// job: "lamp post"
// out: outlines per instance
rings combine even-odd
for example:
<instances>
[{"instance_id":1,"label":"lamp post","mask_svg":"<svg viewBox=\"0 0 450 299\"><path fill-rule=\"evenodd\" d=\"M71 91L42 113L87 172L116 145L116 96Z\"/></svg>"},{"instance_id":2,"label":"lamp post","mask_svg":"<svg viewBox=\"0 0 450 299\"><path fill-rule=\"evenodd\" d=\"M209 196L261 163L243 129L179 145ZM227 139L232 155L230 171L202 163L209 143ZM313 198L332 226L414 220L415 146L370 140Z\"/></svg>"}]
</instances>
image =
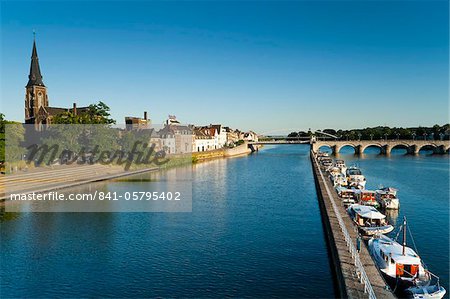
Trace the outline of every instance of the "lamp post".
<instances>
[{"instance_id":1,"label":"lamp post","mask_svg":"<svg viewBox=\"0 0 450 299\"><path fill-rule=\"evenodd\" d=\"M387 138L388 134L386 133L384 134L385 138L385 141L387 141Z\"/></svg>"},{"instance_id":2,"label":"lamp post","mask_svg":"<svg viewBox=\"0 0 450 299\"><path fill-rule=\"evenodd\" d=\"M413 140L415 140L416 133L413 131L412 134Z\"/></svg>"},{"instance_id":3,"label":"lamp post","mask_svg":"<svg viewBox=\"0 0 450 299\"><path fill-rule=\"evenodd\" d=\"M373 134L370 134L370 137L372 141L373 139Z\"/></svg>"},{"instance_id":4,"label":"lamp post","mask_svg":"<svg viewBox=\"0 0 450 299\"><path fill-rule=\"evenodd\" d=\"M361 141L361 133L358 133L359 141Z\"/></svg>"}]
</instances>

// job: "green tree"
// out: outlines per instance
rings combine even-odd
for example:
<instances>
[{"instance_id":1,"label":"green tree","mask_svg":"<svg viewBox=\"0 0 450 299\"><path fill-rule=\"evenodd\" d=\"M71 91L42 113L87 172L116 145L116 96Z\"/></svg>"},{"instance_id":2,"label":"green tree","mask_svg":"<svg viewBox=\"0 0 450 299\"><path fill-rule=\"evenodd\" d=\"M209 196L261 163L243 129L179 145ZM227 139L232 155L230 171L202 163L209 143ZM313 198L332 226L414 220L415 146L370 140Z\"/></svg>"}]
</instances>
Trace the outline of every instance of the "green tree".
<instances>
[{"instance_id":1,"label":"green tree","mask_svg":"<svg viewBox=\"0 0 450 299\"><path fill-rule=\"evenodd\" d=\"M52 124L115 124L116 122L114 119L110 118L110 107L100 100L98 104L93 104L89 105L87 111L75 115L71 112L65 112L55 116L52 120Z\"/></svg>"},{"instance_id":2,"label":"green tree","mask_svg":"<svg viewBox=\"0 0 450 299\"><path fill-rule=\"evenodd\" d=\"M0 164L3 165L6 161L11 162L21 160L23 155L25 151L21 146L24 140L25 132L24 126L20 123L11 121L7 121L4 114L0 113Z\"/></svg>"}]
</instances>

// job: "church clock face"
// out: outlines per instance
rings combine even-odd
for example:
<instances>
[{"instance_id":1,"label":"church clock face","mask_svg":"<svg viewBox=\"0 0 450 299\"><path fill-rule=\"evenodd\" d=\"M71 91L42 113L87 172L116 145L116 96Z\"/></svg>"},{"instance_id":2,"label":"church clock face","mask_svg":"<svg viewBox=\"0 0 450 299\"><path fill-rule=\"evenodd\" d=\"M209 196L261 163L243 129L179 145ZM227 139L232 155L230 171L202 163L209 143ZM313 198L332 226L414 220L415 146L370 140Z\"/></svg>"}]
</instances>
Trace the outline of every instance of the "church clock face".
<instances>
[{"instance_id":1,"label":"church clock face","mask_svg":"<svg viewBox=\"0 0 450 299\"><path fill-rule=\"evenodd\" d=\"M38 92L38 107L42 106L43 104L43 94L40 90L40 92Z\"/></svg>"}]
</instances>

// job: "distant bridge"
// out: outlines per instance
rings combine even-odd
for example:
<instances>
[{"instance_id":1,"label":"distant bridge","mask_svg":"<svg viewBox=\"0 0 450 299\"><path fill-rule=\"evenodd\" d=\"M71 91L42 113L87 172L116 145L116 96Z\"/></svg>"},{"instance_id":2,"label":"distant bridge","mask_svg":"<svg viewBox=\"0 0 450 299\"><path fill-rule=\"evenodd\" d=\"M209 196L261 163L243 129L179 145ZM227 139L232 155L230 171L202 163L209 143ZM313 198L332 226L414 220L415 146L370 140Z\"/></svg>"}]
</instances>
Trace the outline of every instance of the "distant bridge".
<instances>
[{"instance_id":1,"label":"distant bridge","mask_svg":"<svg viewBox=\"0 0 450 299\"><path fill-rule=\"evenodd\" d=\"M450 140L369 140L363 140L357 141L353 140L349 141L337 140L317 140L316 138L302 137L294 137L276 136L274 137L263 137L256 141L249 141L248 145L269 145L292 144L311 144L312 149L315 153L322 147L327 147L331 149L333 154L339 153L342 148L346 146L353 147L356 154L362 154L369 147L375 147L379 148L381 154L389 155L394 148L405 148L408 154L417 155L421 149L430 149L436 154L444 154L450 151Z\"/></svg>"},{"instance_id":2,"label":"distant bridge","mask_svg":"<svg viewBox=\"0 0 450 299\"><path fill-rule=\"evenodd\" d=\"M309 137L307 140L303 140L296 138L294 139L284 138L282 139L264 139L257 141L249 141L248 144L263 145L268 145L287 144L309 144L311 143Z\"/></svg>"},{"instance_id":3,"label":"distant bridge","mask_svg":"<svg viewBox=\"0 0 450 299\"><path fill-rule=\"evenodd\" d=\"M327 147L331 148L333 154L339 153L344 146L349 146L354 148L356 154L362 154L369 147L376 147L380 148L380 153L382 154L389 155L394 148L401 148L406 149L407 153L417 155L421 149L431 149L436 154L444 154L450 152L450 141L446 140L442 141L438 140L372 140L350 141L326 140L312 141L312 149L315 153L322 147Z\"/></svg>"}]
</instances>

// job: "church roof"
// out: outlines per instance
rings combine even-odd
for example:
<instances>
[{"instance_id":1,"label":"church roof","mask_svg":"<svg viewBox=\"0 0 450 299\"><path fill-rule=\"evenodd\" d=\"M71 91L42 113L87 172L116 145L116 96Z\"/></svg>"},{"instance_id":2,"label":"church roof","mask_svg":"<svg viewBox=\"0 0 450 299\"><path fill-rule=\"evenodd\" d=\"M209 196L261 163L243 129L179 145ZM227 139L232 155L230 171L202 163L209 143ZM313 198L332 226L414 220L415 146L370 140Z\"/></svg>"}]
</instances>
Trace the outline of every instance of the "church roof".
<instances>
[{"instance_id":1,"label":"church roof","mask_svg":"<svg viewBox=\"0 0 450 299\"><path fill-rule=\"evenodd\" d=\"M27 87L39 85L37 86L45 86L42 80L42 76L41 74L36 47L36 43L34 40L33 45L33 47L31 59L30 71L29 76L29 80L26 86Z\"/></svg>"}]
</instances>

